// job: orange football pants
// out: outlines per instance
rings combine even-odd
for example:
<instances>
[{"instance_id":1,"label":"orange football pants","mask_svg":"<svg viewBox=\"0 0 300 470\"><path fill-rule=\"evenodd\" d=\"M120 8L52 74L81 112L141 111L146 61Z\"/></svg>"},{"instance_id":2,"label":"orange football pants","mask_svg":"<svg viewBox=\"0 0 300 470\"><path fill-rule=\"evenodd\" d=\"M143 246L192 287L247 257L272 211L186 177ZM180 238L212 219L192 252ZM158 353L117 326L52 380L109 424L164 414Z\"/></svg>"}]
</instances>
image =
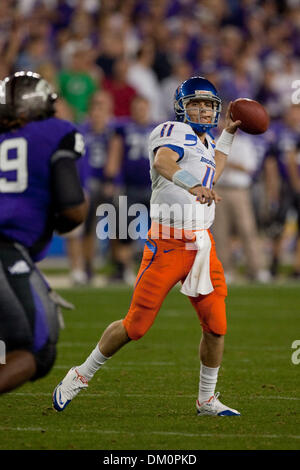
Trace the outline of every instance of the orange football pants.
<instances>
[{"instance_id":1,"label":"orange football pants","mask_svg":"<svg viewBox=\"0 0 300 470\"><path fill-rule=\"evenodd\" d=\"M168 240L163 238L164 226L156 224L156 237L158 225L158 238L150 238L153 231L153 223L148 233L148 238L145 244L142 261L137 277L130 307L126 316L123 320L123 324L130 339L138 340L150 329L157 315L164 300L171 288L180 281L183 283L193 264L197 251L196 249L187 249L186 244L191 242L191 231L187 237L174 238L174 229L171 229L171 236ZM222 265L217 257L215 243L209 230L208 232L211 240L210 263L210 276L214 290L209 294L189 298L198 315L202 327L204 331L222 335L226 334L226 314L225 299L227 295L227 289Z\"/></svg>"}]
</instances>

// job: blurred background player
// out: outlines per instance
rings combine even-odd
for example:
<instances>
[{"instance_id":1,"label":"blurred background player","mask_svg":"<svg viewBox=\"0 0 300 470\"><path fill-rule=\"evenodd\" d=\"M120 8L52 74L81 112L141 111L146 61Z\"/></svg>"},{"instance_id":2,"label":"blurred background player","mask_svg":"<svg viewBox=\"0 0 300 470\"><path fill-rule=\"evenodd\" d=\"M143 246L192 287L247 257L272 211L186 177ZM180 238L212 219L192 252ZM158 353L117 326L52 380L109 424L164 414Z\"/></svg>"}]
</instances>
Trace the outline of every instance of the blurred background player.
<instances>
[{"instance_id":1,"label":"blurred background player","mask_svg":"<svg viewBox=\"0 0 300 470\"><path fill-rule=\"evenodd\" d=\"M297 110L297 137L295 141L291 142L291 146L288 151L287 160L287 165L289 177L291 188L291 204L294 209L296 214L297 232L295 243L294 260L293 265L293 269L291 273L291 277L295 279L300 279L300 130L299 126L300 122L300 107Z\"/></svg>"},{"instance_id":2,"label":"blurred background player","mask_svg":"<svg viewBox=\"0 0 300 470\"><path fill-rule=\"evenodd\" d=\"M252 281L265 282L270 280L269 272L264 268L265 259L262 246L259 237L251 194L251 188L254 176L262 166L266 145L263 137L259 136L254 137L238 131L228 156L226 167L218 182L218 193L222 199L222 204L216 206L216 216L213 228L213 232L216 243L217 251L224 268L227 283L234 281L236 274L236 268L233 257L234 252L232 240L238 236L245 259L246 276Z\"/></svg>"},{"instance_id":3,"label":"blurred background player","mask_svg":"<svg viewBox=\"0 0 300 470\"><path fill-rule=\"evenodd\" d=\"M156 75L152 67L154 65L155 53L154 41L148 38L142 45L138 51L134 60L129 67L128 72L128 81L131 86L136 89L138 94L144 96L148 99L150 108L150 116L153 122L158 122L166 117L163 107L161 105L161 95L159 83Z\"/></svg>"},{"instance_id":4,"label":"blurred background player","mask_svg":"<svg viewBox=\"0 0 300 470\"><path fill-rule=\"evenodd\" d=\"M119 176L122 186L122 194L127 197L127 208L122 206L122 200L116 200L117 209L118 213L126 213L129 208L135 204L141 204L144 208L143 212L140 216L141 221L139 229L140 235L140 240L146 239L149 226L150 203L151 191L150 169L148 153L148 142L149 136L155 125L150 116L150 105L148 100L142 96L138 95L133 98L131 105L131 118L117 122L115 130L115 141L114 151L110 152L106 168L106 176L114 180ZM131 285L135 282L134 261L134 249L139 247L128 235L126 238L122 239L111 240L113 251L113 257L116 264L117 270L113 276L112 280L124 280L127 284ZM127 222L128 228L133 218L133 217L127 216ZM112 187L112 192L116 192Z\"/></svg>"},{"instance_id":5,"label":"blurred background player","mask_svg":"<svg viewBox=\"0 0 300 470\"><path fill-rule=\"evenodd\" d=\"M271 263L270 270L271 274L274 278L278 275L282 250L283 235L286 222L291 210L295 211L297 227L294 254L292 264L293 266L291 276L296 279L300 277L300 244L299 240L300 222L300 171L299 152L300 130L300 105L292 105L286 109L284 116L284 120L275 122L272 127L273 135L273 142L268 152L265 163L268 189L269 209L268 232L272 240Z\"/></svg>"},{"instance_id":6,"label":"blurred background player","mask_svg":"<svg viewBox=\"0 0 300 470\"><path fill-rule=\"evenodd\" d=\"M172 101L173 97L173 90L177 88L182 82L190 77L192 73L192 69L191 65L188 60L182 59L178 59L173 65L171 74L162 80L161 85L161 97L167 119L173 119L173 113L174 113Z\"/></svg>"},{"instance_id":7,"label":"blurred background player","mask_svg":"<svg viewBox=\"0 0 300 470\"><path fill-rule=\"evenodd\" d=\"M132 101L137 94L136 90L128 84L128 76L129 60L125 57L122 56L115 61L112 67L112 77L104 77L102 84L103 88L110 94L113 100L113 115L117 118L129 118L131 113L131 105Z\"/></svg>"},{"instance_id":8,"label":"blurred background player","mask_svg":"<svg viewBox=\"0 0 300 470\"><path fill-rule=\"evenodd\" d=\"M88 118L81 128L85 139L86 151L84 162L86 179L86 187L90 200L88 216L84 225L83 234L81 238L83 259L83 268L87 280L91 281L93 277L96 266L95 259L99 251L96 236L96 212L97 208L101 203L112 202L112 196L107 196L105 189L107 182L105 174L105 169L110 152L114 151L116 145L114 135L114 128L112 123L113 109L113 103L111 95L104 90L96 93L91 101Z\"/></svg>"},{"instance_id":9,"label":"blurred background player","mask_svg":"<svg viewBox=\"0 0 300 470\"><path fill-rule=\"evenodd\" d=\"M63 69L58 73L58 84L61 95L66 101L70 107L73 113L73 120L76 122L82 122L87 114L90 100L93 95L97 90L99 86L101 73L99 69L94 64L95 54L88 44L82 43L76 43L71 45L71 49L68 54L68 59Z\"/></svg>"},{"instance_id":10,"label":"blurred background player","mask_svg":"<svg viewBox=\"0 0 300 470\"><path fill-rule=\"evenodd\" d=\"M230 118L230 107L227 111L224 129L216 146L207 131L217 126L221 109L221 100L214 85L203 77L192 77L181 84L175 92L174 103L176 121L169 121L156 126L149 137L149 153L152 187L151 206L158 205L162 212L151 212L152 225L145 245L142 263L137 277L130 307L124 319L111 323L104 332L98 344L84 363L71 369L53 392L53 406L58 411L63 411L70 402L88 383L102 364L130 340L138 340L150 329L169 290L180 281L184 284L181 291L188 296L199 317L203 332L200 344L200 377L198 398L196 402L197 415L237 416L239 412L222 404L215 393L219 368L223 357L224 339L226 332L226 316L225 301L227 290L222 266L216 255L215 245L209 229L214 220L215 204L220 199L212 187L222 173L236 131L240 121L233 122ZM167 206L171 209L165 216L163 209Z\"/></svg>"},{"instance_id":11,"label":"blurred background player","mask_svg":"<svg viewBox=\"0 0 300 470\"><path fill-rule=\"evenodd\" d=\"M4 81L5 104L0 104L0 278L1 299L0 308L0 339L5 342L7 354L6 364L0 366L0 394L9 391L29 380L35 380L46 375L52 367L56 356L56 345L59 329L57 305L52 299L51 289L35 266L35 262L45 257L54 230L64 233L70 231L84 221L87 207L77 173L76 161L84 151L83 138L71 123L53 117L55 113L54 105L57 95L53 93L48 83L40 75L30 72L18 72Z\"/></svg>"}]
</instances>

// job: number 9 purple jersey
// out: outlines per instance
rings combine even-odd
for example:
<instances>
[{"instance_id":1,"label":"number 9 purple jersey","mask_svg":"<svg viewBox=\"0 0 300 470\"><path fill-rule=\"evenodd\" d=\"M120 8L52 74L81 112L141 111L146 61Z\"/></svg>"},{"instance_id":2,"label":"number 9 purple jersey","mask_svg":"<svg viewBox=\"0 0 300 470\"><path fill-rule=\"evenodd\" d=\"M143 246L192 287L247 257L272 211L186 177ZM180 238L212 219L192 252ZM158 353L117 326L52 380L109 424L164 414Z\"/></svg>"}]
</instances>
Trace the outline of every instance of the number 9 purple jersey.
<instances>
[{"instance_id":1,"label":"number 9 purple jersey","mask_svg":"<svg viewBox=\"0 0 300 470\"><path fill-rule=\"evenodd\" d=\"M84 151L83 137L70 122L55 118L50 118L45 120L30 122L23 127L12 131L0 134L0 235L14 241L18 242L28 248L34 260L40 260L44 255L45 249L51 240L53 232L53 218L54 214L53 199L51 193L51 165L61 158L67 157L75 159L81 156Z\"/></svg>"}]
</instances>

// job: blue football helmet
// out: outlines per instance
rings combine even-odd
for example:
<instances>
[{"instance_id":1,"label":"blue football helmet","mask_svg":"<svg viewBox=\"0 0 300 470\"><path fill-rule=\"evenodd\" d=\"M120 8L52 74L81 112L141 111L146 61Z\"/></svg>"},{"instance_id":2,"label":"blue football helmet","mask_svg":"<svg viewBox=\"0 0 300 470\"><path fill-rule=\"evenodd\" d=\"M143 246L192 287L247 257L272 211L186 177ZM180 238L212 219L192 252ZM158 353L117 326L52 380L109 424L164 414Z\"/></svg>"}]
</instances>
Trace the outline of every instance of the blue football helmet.
<instances>
[{"instance_id":1,"label":"blue football helmet","mask_svg":"<svg viewBox=\"0 0 300 470\"><path fill-rule=\"evenodd\" d=\"M176 90L174 98L174 109L176 117L176 120L187 123L194 129L199 132L204 133L217 126L221 110L221 100L215 87L210 81L202 77L196 76L184 81ZM213 104L213 115L210 123L196 123L191 120L186 110L186 106L191 99L211 100Z\"/></svg>"}]
</instances>

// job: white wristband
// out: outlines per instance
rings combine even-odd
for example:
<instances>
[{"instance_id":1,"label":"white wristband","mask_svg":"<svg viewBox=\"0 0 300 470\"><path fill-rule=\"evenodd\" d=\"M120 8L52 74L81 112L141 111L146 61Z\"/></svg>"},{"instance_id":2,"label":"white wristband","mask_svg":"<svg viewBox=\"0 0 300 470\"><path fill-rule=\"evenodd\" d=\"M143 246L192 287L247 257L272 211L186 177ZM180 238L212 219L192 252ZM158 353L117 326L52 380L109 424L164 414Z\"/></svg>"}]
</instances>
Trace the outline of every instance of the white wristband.
<instances>
[{"instance_id":1,"label":"white wristband","mask_svg":"<svg viewBox=\"0 0 300 470\"><path fill-rule=\"evenodd\" d=\"M187 191L193 187L197 186L201 186L201 182L193 175L187 171L182 169L177 171L173 174L172 180L176 185L181 187L182 188L187 190Z\"/></svg>"},{"instance_id":2,"label":"white wristband","mask_svg":"<svg viewBox=\"0 0 300 470\"><path fill-rule=\"evenodd\" d=\"M217 150L225 154L226 155L228 155L230 151L234 136L235 135L228 132L224 129L217 142L215 150Z\"/></svg>"}]
</instances>

